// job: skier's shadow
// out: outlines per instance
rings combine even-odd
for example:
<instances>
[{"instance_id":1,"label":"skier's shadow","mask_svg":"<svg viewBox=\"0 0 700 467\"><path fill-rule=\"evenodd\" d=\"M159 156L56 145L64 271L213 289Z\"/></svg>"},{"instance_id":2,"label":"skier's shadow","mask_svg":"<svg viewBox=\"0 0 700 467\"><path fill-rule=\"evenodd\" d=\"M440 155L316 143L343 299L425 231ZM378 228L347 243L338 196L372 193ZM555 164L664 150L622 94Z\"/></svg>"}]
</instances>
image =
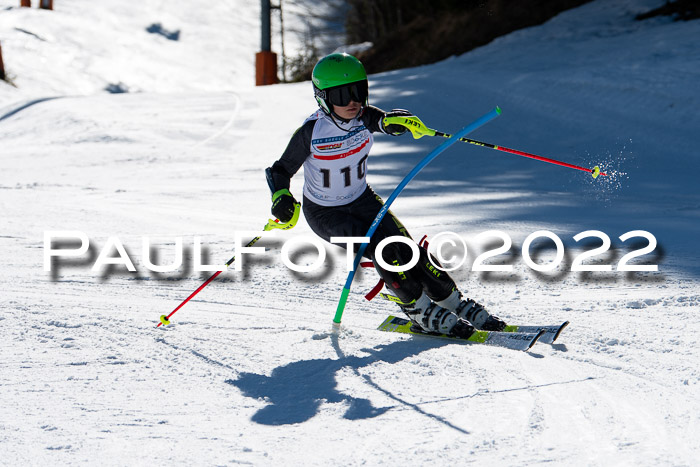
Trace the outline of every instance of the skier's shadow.
<instances>
[{"instance_id":1,"label":"skier's shadow","mask_svg":"<svg viewBox=\"0 0 700 467\"><path fill-rule=\"evenodd\" d=\"M365 350L369 355L361 357L343 355L338 346L337 337L333 336L335 348L340 358L336 359L328 358L296 361L274 369L270 376L252 373L241 373L236 380L230 379L225 382L240 389L244 396L255 398L264 398L269 404L253 415L252 421L266 425L284 425L304 422L316 415L323 402L336 403L345 401L350 405L344 415L344 419L355 420L371 418L381 415L393 407L375 408L370 401L341 393L337 388L336 373L345 367L355 371L376 362L395 363L424 351L444 346L446 342L426 339L416 340L403 340Z\"/></svg>"}]
</instances>

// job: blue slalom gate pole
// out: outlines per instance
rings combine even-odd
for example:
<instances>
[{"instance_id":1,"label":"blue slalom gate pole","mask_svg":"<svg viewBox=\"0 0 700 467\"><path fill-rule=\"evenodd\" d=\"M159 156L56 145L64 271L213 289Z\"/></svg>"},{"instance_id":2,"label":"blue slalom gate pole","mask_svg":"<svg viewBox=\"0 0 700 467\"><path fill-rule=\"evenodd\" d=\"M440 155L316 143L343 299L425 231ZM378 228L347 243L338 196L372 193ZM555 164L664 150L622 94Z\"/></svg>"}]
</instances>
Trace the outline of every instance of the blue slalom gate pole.
<instances>
[{"instance_id":1,"label":"blue slalom gate pole","mask_svg":"<svg viewBox=\"0 0 700 467\"><path fill-rule=\"evenodd\" d=\"M474 121L452 136L422 159L401 182L395 189L385 203L375 218L368 231L365 237L370 238L374 233L393 202L409 182L429 163L449 147L468 134L497 117L501 114L501 109L498 106L491 111ZM348 274L345 285L342 291L333 322L336 327L340 325L343 313L349 294L352 282L362 257L367 247L368 243L363 243L360 248L355 258L353 268Z\"/></svg>"}]
</instances>

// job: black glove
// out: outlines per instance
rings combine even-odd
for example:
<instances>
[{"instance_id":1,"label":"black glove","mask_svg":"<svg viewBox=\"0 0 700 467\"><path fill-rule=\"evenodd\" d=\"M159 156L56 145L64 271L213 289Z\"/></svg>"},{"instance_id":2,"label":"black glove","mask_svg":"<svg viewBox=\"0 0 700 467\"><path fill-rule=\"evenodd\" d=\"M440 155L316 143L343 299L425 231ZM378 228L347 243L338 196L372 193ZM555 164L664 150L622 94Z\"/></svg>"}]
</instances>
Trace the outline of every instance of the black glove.
<instances>
[{"instance_id":1,"label":"black glove","mask_svg":"<svg viewBox=\"0 0 700 467\"><path fill-rule=\"evenodd\" d=\"M272 215L279 219L281 223L286 223L290 221L295 213L297 202L288 189L281 189L273 194L271 211Z\"/></svg>"},{"instance_id":2,"label":"black glove","mask_svg":"<svg viewBox=\"0 0 700 467\"><path fill-rule=\"evenodd\" d=\"M384 125L384 120L382 117L381 124L382 130L387 134L398 136L403 134L407 131L407 127L397 124ZM384 115L386 117L391 117L404 116L408 117L413 115L412 113L406 110L402 109L394 109Z\"/></svg>"}]
</instances>

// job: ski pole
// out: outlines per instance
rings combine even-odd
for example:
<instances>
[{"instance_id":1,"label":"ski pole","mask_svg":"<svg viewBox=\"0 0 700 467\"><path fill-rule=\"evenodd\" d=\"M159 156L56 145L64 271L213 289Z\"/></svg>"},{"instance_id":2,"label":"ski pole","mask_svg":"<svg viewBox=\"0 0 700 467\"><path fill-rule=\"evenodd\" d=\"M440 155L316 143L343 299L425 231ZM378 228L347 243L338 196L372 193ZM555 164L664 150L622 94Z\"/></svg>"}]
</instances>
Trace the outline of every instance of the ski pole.
<instances>
[{"instance_id":1,"label":"ski pole","mask_svg":"<svg viewBox=\"0 0 700 467\"><path fill-rule=\"evenodd\" d=\"M513 154L538 160L549 163L583 171L588 172L595 178L600 175L607 176L606 172L601 172L599 166L590 169L548 158L525 152L471 139L462 136L459 140L460 141L496 150ZM393 117L384 117L384 125L397 124L404 126L410 130L415 140L425 136L439 136L447 138L451 138L451 135L429 128L416 116L397 116Z\"/></svg>"},{"instance_id":2,"label":"ski pole","mask_svg":"<svg viewBox=\"0 0 700 467\"><path fill-rule=\"evenodd\" d=\"M426 156L408 173L391 194L378 213L371 225L365 237L371 238L385 215L388 211L391 205L405 187L425 166L462 137L487 123L501 114L501 109L498 107L485 114L478 119L466 126L453 137L449 137L449 139L433 150ZM354 267L348 274L345 285L342 291L333 322L334 329L339 329L343 312L347 301L355 274L368 243L362 243L354 261Z\"/></svg>"},{"instance_id":3,"label":"ski pole","mask_svg":"<svg viewBox=\"0 0 700 467\"><path fill-rule=\"evenodd\" d=\"M160 320L156 327L170 324L169 319L192 298L196 295L217 277L224 270L219 270L212 275L168 315L161 315ZM301 209L299 203L295 203L295 211L292 218L288 223L280 224L278 219L273 220L271 218L262 230L269 231L273 229L288 230L294 227L299 218ZM247 243L246 247L250 247L260 240L262 236L257 236ZM235 260L235 255L224 264L227 269Z\"/></svg>"}]
</instances>

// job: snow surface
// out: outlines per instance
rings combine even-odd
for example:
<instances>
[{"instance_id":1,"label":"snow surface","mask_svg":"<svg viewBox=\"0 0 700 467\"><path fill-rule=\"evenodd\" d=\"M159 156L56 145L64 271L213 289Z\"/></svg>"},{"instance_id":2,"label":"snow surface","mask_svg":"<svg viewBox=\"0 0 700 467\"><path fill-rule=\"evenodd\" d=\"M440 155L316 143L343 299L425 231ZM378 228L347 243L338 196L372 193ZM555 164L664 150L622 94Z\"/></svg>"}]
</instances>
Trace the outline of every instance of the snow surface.
<instances>
[{"instance_id":1,"label":"snow surface","mask_svg":"<svg viewBox=\"0 0 700 467\"><path fill-rule=\"evenodd\" d=\"M391 208L416 238L449 230L468 240L469 261L453 275L464 291L513 324L572 322L557 344L538 344L528 353L382 333L375 330L394 305L362 298L377 280L374 271L358 273L338 335L330 325L346 273L344 254L330 246L325 268L309 274L293 273L280 262L283 240L311 234L306 223L261 241L268 249L266 257L249 257L243 272L226 271L174 316L172 325L155 329L159 316L170 312L209 276L192 269L193 237L201 237L207 263L221 264L231 256L236 231L258 232L268 220L269 194L262 171L280 155L294 129L314 110L310 83L253 88L253 58L259 43L257 2L57 0L55 12L17 8L17 0L0 0L0 36L5 64L16 87L0 82L0 259L0 458L4 465L47 464L459 465L477 463L492 465L690 465L697 464L700 403L700 351L693 323L700 309L697 242L700 231L697 181L700 116L700 21L673 22L664 17L637 23L633 15L663 4L662 0L599 0L560 15L541 26L518 31L470 53L434 65L371 75L371 101L382 108L411 108L428 126L452 133L499 104L504 114L473 134L475 138L588 167L598 164L611 176L594 180L585 173L466 144L451 147L411 182ZM377 136L368 179L383 198L439 140ZM646 240L622 242L618 236L641 228L659 240L656 250L630 263L658 263L659 272L570 272L575 255L600 245L600 240L574 241L576 233L596 229L610 236L613 247L597 261L615 266L623 254L646 245ZM557 233L567 249L564 263L555 272L537 273L524 263L519 249L528 235L541 229ZM44 272L44 231L84 231L92 246L84 257L56 261L52 272ZM514 273L472 273L474 255L500 245L473 241L477 233L500 229L514 240L513 252L490 261L513 263ZM142 238L150 237L157 264L171 264L176 237L184 238L186 264L173 273L151 273L143 264ZM90 270L111 237L118 237L138 271L131 274L122 264ZM554 256L543 240L532 255L547 263ZM302 175L296 175L291 190L300 195ZM301 252L295 260L312 262L315 256Z\"/></svg>"}]
</instances>

